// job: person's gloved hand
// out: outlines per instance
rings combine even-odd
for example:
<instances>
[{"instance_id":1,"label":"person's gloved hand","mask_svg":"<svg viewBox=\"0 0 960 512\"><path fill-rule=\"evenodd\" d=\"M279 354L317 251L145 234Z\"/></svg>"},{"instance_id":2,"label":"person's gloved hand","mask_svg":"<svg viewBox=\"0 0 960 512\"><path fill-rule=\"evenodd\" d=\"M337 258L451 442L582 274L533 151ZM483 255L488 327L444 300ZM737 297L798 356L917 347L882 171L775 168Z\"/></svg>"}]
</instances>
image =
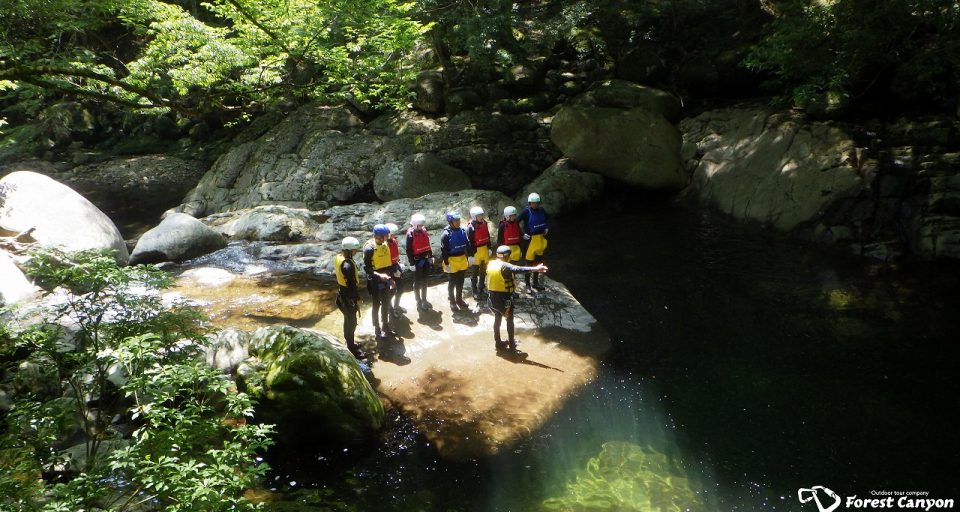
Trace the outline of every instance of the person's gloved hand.
<instances>
[{"instance_id":1,"label":"person's gloved hand","mask_svg":"<svg viewBox=\"0 0 960 512\"><path fill-rule=\"evenodd\" d=\"M531 238L532 237L528 234L524 233L523 235L523 239L526 240L530 240Z\"/></svg>"}]
</instances>

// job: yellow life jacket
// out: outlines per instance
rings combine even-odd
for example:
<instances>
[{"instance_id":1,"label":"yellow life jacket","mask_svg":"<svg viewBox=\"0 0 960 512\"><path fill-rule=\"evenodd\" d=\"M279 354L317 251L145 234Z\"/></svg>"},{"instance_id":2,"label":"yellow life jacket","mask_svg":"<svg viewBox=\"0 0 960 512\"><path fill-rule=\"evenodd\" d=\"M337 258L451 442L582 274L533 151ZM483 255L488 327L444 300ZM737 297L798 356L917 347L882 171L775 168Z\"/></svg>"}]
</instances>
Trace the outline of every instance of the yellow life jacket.
<instances>
[{"instance_id":1,"label":"yellow life jacket","mask_svg":"<svg viewBox=\"0 0 960 512\"><path fill-rule=\"evenodd\" d=\"M348 285L346 276L342 273L342 264L348 259L341 253L336 256L334 260L335 274L339 285L345 287ZM359 283L359 272L356 263L351 260L353 264L354 274L354 282L355 284Z\"/></svg>"},{"instance_id":2,"label":"yellow life jacket","mask_svg":"<svg viewBox=\"0 0 960 512\"><path fill-rule=\"evenodd\" d=\"M508 277L503 276L502 269L506 262L502 260L498 259L488 263L486 271L487 285L487 289L492 292L501 292L512 293L515 289L515 284L512 272L508 272Z\"/></svg>"},{"instance_id":3,"label":"yellow life jacket","mask_svg":"<svg viewBox=\"0 0 960 512\"><path fill-rule=\"evenodd\" d=\"M383 244L377 245L374 239L368 243L372 244L374 249L372 257L372 262L373 268L377 271L391 267L393 263L388 243L385 241Z\"/></svg>"}]
</instances>

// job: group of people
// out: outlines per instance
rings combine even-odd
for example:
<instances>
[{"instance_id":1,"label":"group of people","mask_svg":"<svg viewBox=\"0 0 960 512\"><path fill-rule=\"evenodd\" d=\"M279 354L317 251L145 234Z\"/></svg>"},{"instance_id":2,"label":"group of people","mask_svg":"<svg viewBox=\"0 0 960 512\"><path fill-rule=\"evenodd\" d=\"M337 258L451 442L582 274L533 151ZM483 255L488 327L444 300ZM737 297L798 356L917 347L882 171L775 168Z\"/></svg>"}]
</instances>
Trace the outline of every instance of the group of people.
<instances>
[{"instance_id":1,"label":"group of people","mask_svg":"<svg viewBox=\"0 0 960 512\"><path fill-rule=\"evenodd\" d=\"M514 273L525 274L525 291L532 294L545 289L537 275L547 271L543 258L547 245L548 221L538 193L531 193L527 199L529 205L520 212L513 205L504 208L494 241L483 209L477 205L470 209L470 220L466 227L461 226L461 214L457 211L446 212L447 225L440 236L442 270L448 275L447 291L450 311L470 310L462 295L466 274L470 272L471 290L478 303L486 297L494 314L494 338L496 351L523 357L514 334L513 309L517 295ZM403 268L397 237L400 228L394 224L378 224L373 227L373 237L362 246L363 265L372 304L372 318L376 339L382 341L395 336L389 320L406 312L400 305L400 297L404 290ZM359 269L353 258L362 247L356 237L345 237L341 245L342 250L334 259L334 268L339 287L336 304L344 316L344 338L351 353L358 359L367 357L354 339L359 313ZM418 310L432 310L433 306L427 299L427 278L435 261L424 214L414 213L406 232L405 250L409 267L413 274L413 286ZM507 340L501 339L500 326L506 318Z\"/></svg>"}]
</instances>

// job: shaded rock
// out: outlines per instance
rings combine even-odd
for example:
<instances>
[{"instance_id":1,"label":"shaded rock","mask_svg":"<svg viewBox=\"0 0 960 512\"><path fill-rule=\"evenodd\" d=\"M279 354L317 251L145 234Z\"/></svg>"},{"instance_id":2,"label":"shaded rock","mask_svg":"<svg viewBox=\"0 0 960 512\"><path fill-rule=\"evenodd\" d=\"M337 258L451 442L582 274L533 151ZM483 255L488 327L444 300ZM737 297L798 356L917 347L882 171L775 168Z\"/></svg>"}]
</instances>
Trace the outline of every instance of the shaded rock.
<instances>
[{"instance_id":1,"label":"shaded rock","mask_svg":"<svg viewBox=\"0 0 960 512\"><path fill-rule=\"evenodd\" d=\"M164 261L182 261L211 252L227 246L223 236L196 219L188 215L180 213L174 213L169 215L157 226L143 234L138 241L131 255L130 262L135 264L146 263L154 263Z\"/></svg>"},{"instance_id":2,"label":"shaded rock","mask_svg":"<svg viewBox=\"0 0 960 512\"><path fill-rule=\"evenodd\" d=\"M4 251L0 251L0 306L15 304L21 302L31 299L34 295L37 289L15 263L13 259Z\"/></svg>"},{"instance_id":3,"label":"shaded rock","mask_svg":"<svg viewBox=\"0 0 960 512\"><path fill-rule=\"evenodd\" d=\"M407 197L417 197L439 191L455 191L471 188L470 179L461 171L444 163L434 156L428 153L418 153L406 157L399 161L392 162L379 171L376 175L373 182L375 192L380 199L386 201Z\"/></svg>"},{"instance_id":4,"label":"shaded rock","mask_svg":"<svg viewBox=\"0 0 960 512\"><path fill-rule=\"evenodd\" d=\"M204 162L188 160L164 155L147 155L143 156L117 158L99 163L80 166L60 175L58 179L68 184L103 209L110 211L122 211L142 215L146 212L158 214L166 209L179 204L181 199L197 184L209 166Z\"/></svg>"},{"instance_id":5,"label":"shaded rock","mask_svg":"<svg viewBox=\"0 0 960 512\"><path fill-rule=\"evenodd\" d=\"M603 191L604 184L603 177L594 173L578 171L568 159L564 158L557 161L532 182L525 187L517 197L516 201L517 205L525 205L529 193L536 192L540 195L544 206L552 216L574 210L579 206L592 202L599 198Z\"/></svg>"},{"instance_id":6,"label":"shaded rock","mask_svg":"<svg viewBox=\"0 0 960 512\"><path fill-rule=\"evenodd\" d=\"M54 247L67 251L77 251L91 249L111 249L118 264L125 265L130 258L125 243L118 229L107 216L86 199L68 187L48 177L28 171L17 171L0 179L0 229L18 233L33 228L32 236L42 247Z\"/></svg>"},{"instance_id":7,"label":"shaded rock","mask_svg":"<svg viewBox=\"0 0 960 512\"><path fill-rule=\"evenodd\" d=\"M624 80L612 79L600 82L592 86L590 90L576 98L573 103L577 105L627 109L634 108L642 108L661 115L669 121L675 123L679 121L681 106L679 100L668 92Z\"/></svg>"},{"instance_id":8,"label":"shaded rock","mask_svg":"<svg viewBox=\"0 0 960 512\"><path fill-rule=\"evenodd\" d=\"M273 326L258 329L249 335L249 354L254 357L240 367L239 372L243 384L249 392L261 399L258 409L258 419L268 423L276 423L280 437L301 442L343 442L369 438L382 428L384 421L384 407L364 376L356 360L335 337L316 331L283 326Z\"/></svg>"},{"instance_id":9,"label":"shaded rock","mask_svg":"<svg viewBox=\"0 0 960 512\"><path fill-rule=\"evenodd\" d=\"M578 168L622 181L635 186L653 190L679 190L688 184L680 165L681 136L677 129L662 116L642 108L623 109L592 107L566 106L561 109L553 119L551 138L561 150Z\"/></svg>"},{"instance_id":10,"label":"shaded rock","mask_svg":"<svg viewBox=\"0 0 960 512\"><path fill-rule=\"evenodd\" d=\"M99 124L95 115L87 108L79 102L66 101L50 106L40 116L42 134L51 142L53 147L63 147L75 140L83 140L92 138L99 131Z\"/></svg>"},{"instance_id":11,"label":"shaded rock","mask_svg":"<svg viewBox=\"0 0 960 512\"><path fill-rule=\"evenodd\" d=\"M825 123L809 123L788 114L772 114L762 109L734 108L708 112L681 122L685 140L697 145L697 156L689 193L701 201L737 218L752 220L786 230L816 218L832 201L857 193L861 187L855 143L845 131Z\"/></svg>"},{"instance_id":12,"label":"shaded rock","mask_svg":"<svg viewBox=\"0 0 960 512\"><path fill-rule=\"evenodd\" d=\"M444 102L444 83L441 71L433 70L425 70L417 74L414 90L416 96L413 103L414 107L424 112L435 114L442 113L445 107Z\"/></svg>"},{"instance_id":13,"label":"shaded rock","mask_svg":"<svg viewBox=\"0 0 960 512\"><path fill-rule=\"evenodd\" d=\"M444 100L446 108L448 114L454 115L464 111L473 109L482 105L483 101L479 92L474 87L456 87L448 90Z\"/></svg>"}]
</instances>

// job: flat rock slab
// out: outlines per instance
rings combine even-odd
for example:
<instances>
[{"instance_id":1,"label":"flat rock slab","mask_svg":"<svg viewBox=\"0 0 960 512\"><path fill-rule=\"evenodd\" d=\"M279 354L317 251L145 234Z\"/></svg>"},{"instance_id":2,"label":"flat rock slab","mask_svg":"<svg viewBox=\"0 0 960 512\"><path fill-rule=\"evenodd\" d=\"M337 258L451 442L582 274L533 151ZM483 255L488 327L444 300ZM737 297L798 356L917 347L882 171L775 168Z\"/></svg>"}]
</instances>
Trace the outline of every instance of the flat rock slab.
<instances>
[{"instance_id":1,"label":"flat rock slab","mask_svg":"<svg viewBox=\"0 0 960 512\"><path fill-rule=\"evenodd\" d=\"M499 355L494 349L492 312L485 305L480 307L465 289L464 295L472 310L451 313L446 297L446 282L441 282L428 287L428 299L435 309L418 312L412 290L403 294L400 305L408 311L392 325L399 335L397 340L378 343L374 340L369 300L365 297L363 316L356 337L365 350L376 352L371 361L375 388L389 401L406 413L445 457L462 459L494 454L533 433L575 393L596 375L599 358L610 346L608 335L561 283L546 279L547 290L532 296L523 293L516 302L516 335L528 356L524 359ZM338 335L342 334L342 315L336 312L325 317L316 327Z\"/></svg>"}]
</instances>

